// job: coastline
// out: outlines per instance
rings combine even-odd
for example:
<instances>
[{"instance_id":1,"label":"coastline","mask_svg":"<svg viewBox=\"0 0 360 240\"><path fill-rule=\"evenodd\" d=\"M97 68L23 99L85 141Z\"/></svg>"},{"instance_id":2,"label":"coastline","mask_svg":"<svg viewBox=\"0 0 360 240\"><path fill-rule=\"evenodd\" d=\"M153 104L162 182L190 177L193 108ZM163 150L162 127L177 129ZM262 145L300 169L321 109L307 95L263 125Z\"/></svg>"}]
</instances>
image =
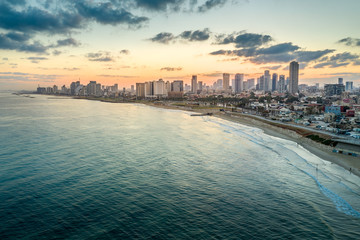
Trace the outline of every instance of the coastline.
<instances>
[{"instance_id":1,"label":"coastline","mask_svg":"<svg viewBox=\"0 0 360 240\"><path fill-rule=\"evenodd\" d=\"M297 143L313 154L324 160L338 165L346 170L351 170L351 174L354 174L360 177L360 157L356 157L344 155L332 152L333 148L329 146L316 142L310 139L305 137L293 130L289 127L284 125L285 126L280 127L273 124L256 119L250 115L241 114L233 115L225 112L221 112L217 109L194 109L182 107L171 105L163 105L155 104L148 102L150 103L143 103L146 105L160 108L180 110L193 112L200 113L206 113L211 112L215 118L216 117L236 123L242 124L244 125L261 129L264 133L271 136L280 138L292 141Z\"/></svg>"},{"instance_id":2,"label":"coastline","mask_svg":"<svg viewBox=\"0 0 360 240\"><path fill-rule=\"evenodd\" d=\"M333 148L329 146L313 141L297 131L293 127L279 123L271 123L271 122L256 118L256 116L239 113L228 113L219 111L219 107L213 108L202 108L196 109L190 107L180 106L169 104L157 103L144 101L136 102L116 101L112 101L108 99L104 99L79 97L72 97L73 99L92 100L110 103L136 103L159 108L160 108L193 112L201 114L206 113L212 113L212 117L217 117L222 119L252 127L258 128L268 135L292 141L297 143L313 154L324 160L338 165L346 170L351 170L349 173L354 174L360 177L360 157L356 157L344 155L332 152ZM311 132L311 130L307 130L307 133L314 133L320 135L319 133Z\"/></svg>"}]
</instances>

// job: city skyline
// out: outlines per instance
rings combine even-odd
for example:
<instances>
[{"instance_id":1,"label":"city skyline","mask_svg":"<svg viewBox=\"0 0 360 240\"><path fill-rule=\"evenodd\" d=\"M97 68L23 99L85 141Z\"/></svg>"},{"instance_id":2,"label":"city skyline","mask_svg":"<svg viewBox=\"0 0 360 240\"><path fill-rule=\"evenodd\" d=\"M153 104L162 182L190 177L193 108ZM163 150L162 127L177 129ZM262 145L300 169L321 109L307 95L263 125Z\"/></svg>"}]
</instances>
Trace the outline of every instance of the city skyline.
<instances>
[{"instance_id":1,"label":"city skyline","mask_svg":"<svg viewBox=\"0 0 360 240\"><path fill-rule=\"evenodd\" d=\"M353 82L356 87L360 82L360 37L356 30L356 24L360 19L356 12L360 5L359 1L348 1L342 4L337 1L316 2L306 1L240 1L146 1L142 0L130 1L105 0L93 1L47 1L43 5L37 1L15 1L5 0L0 5L0 89L24 89L31 90L38 85L67 85L79 79L86 82L97 81L109 85L117 84L128 88L136 83L162 79L171 81L180 80L190 84L192 75L197 75L197 80L209 85L218 79L222 79L223 72L231 75L230 84L236 73L244 74L245 79L256 79L263 75L265 70L287 77L289 73L289 61L299 61L299 84L336 83L339 77ZM270 75L266 77L266 87L270 88L273 80Z\"/></svg>"}]
</instances>

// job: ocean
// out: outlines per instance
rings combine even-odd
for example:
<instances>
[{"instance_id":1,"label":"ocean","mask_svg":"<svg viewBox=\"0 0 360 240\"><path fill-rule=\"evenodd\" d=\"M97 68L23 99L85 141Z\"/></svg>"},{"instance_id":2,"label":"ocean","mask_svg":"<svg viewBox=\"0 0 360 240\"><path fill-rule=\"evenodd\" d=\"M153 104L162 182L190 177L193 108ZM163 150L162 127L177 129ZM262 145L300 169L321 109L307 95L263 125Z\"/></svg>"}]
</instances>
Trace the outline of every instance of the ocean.
<instances>
[{"instance_id":1,"label":"ocean","mask_svg":"<svg viewBox=\"0 0 360 240\"><path fill-rule=\"evenodd\" d=\"M323 239L360 239L360 179L341 167L321 159L293 142L264 134L261 130L209 116L201 117L191 117L189 112L156 108L139 104L118 104L51 96L31 95L35 98L0 93L0 239Z\"/></svg>"}]
</instances>

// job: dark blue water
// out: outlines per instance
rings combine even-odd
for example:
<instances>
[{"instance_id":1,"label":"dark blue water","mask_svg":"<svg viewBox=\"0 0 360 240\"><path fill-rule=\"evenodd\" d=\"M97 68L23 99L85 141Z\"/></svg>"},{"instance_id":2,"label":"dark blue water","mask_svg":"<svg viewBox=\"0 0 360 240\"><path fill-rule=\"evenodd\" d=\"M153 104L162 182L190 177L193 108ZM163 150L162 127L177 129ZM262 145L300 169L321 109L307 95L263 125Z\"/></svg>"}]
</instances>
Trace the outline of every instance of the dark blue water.
<instances>
[{"instance_id":1,"label":"dark blue water","mask_svg":"<svg viewBox=\"0 0 360 240\"><path fill-rule=\"evenodd\" d=\"M360 239L360 179L334 164L322 160L292 142L268 136L256 129L210 117L191 117L187 112L159 109L141 105L106 103L66 98L60 99L37 95L33 98L0 93L0 239L160 239Z\"/></svg>"}]
</instances>

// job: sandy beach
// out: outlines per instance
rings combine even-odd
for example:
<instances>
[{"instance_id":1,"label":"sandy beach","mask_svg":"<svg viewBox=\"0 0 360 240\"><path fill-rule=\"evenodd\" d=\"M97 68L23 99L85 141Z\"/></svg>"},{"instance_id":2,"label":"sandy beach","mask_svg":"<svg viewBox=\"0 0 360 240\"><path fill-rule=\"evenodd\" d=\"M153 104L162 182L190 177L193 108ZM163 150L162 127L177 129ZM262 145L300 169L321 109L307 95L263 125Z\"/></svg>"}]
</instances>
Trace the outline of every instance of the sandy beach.
<instances>
[{"instance_id":1,"label":"sandy beach","mask_svg":"<svg viewBox=\"0 0 360 240\"><path fill-rule=\"evenodd\" d=\"M325 160L338 165L342 167L347 170L351 169L351 173L356 175L360 177L360 157L349 156L332 152L333 148L329 146L319 143L307 138L293 130L289 126L279 123L277 123L278 126L255 118L254 116L245 114L237 113L222 112L217 109L206 108L202 109L195 109L184 107L166 104L156 104L149 102L146 105L163 108L197 112L198 113L207 113L211 112L213 115L213 117L219 117L219 118L249 126L258 128L264 131L264 133L272 136L281 138L296 142L312 153L321 158ZM308 133L311 133L310 129ZM319 135L318 133L315 134Z\"/></svg>"}]
</instances>

